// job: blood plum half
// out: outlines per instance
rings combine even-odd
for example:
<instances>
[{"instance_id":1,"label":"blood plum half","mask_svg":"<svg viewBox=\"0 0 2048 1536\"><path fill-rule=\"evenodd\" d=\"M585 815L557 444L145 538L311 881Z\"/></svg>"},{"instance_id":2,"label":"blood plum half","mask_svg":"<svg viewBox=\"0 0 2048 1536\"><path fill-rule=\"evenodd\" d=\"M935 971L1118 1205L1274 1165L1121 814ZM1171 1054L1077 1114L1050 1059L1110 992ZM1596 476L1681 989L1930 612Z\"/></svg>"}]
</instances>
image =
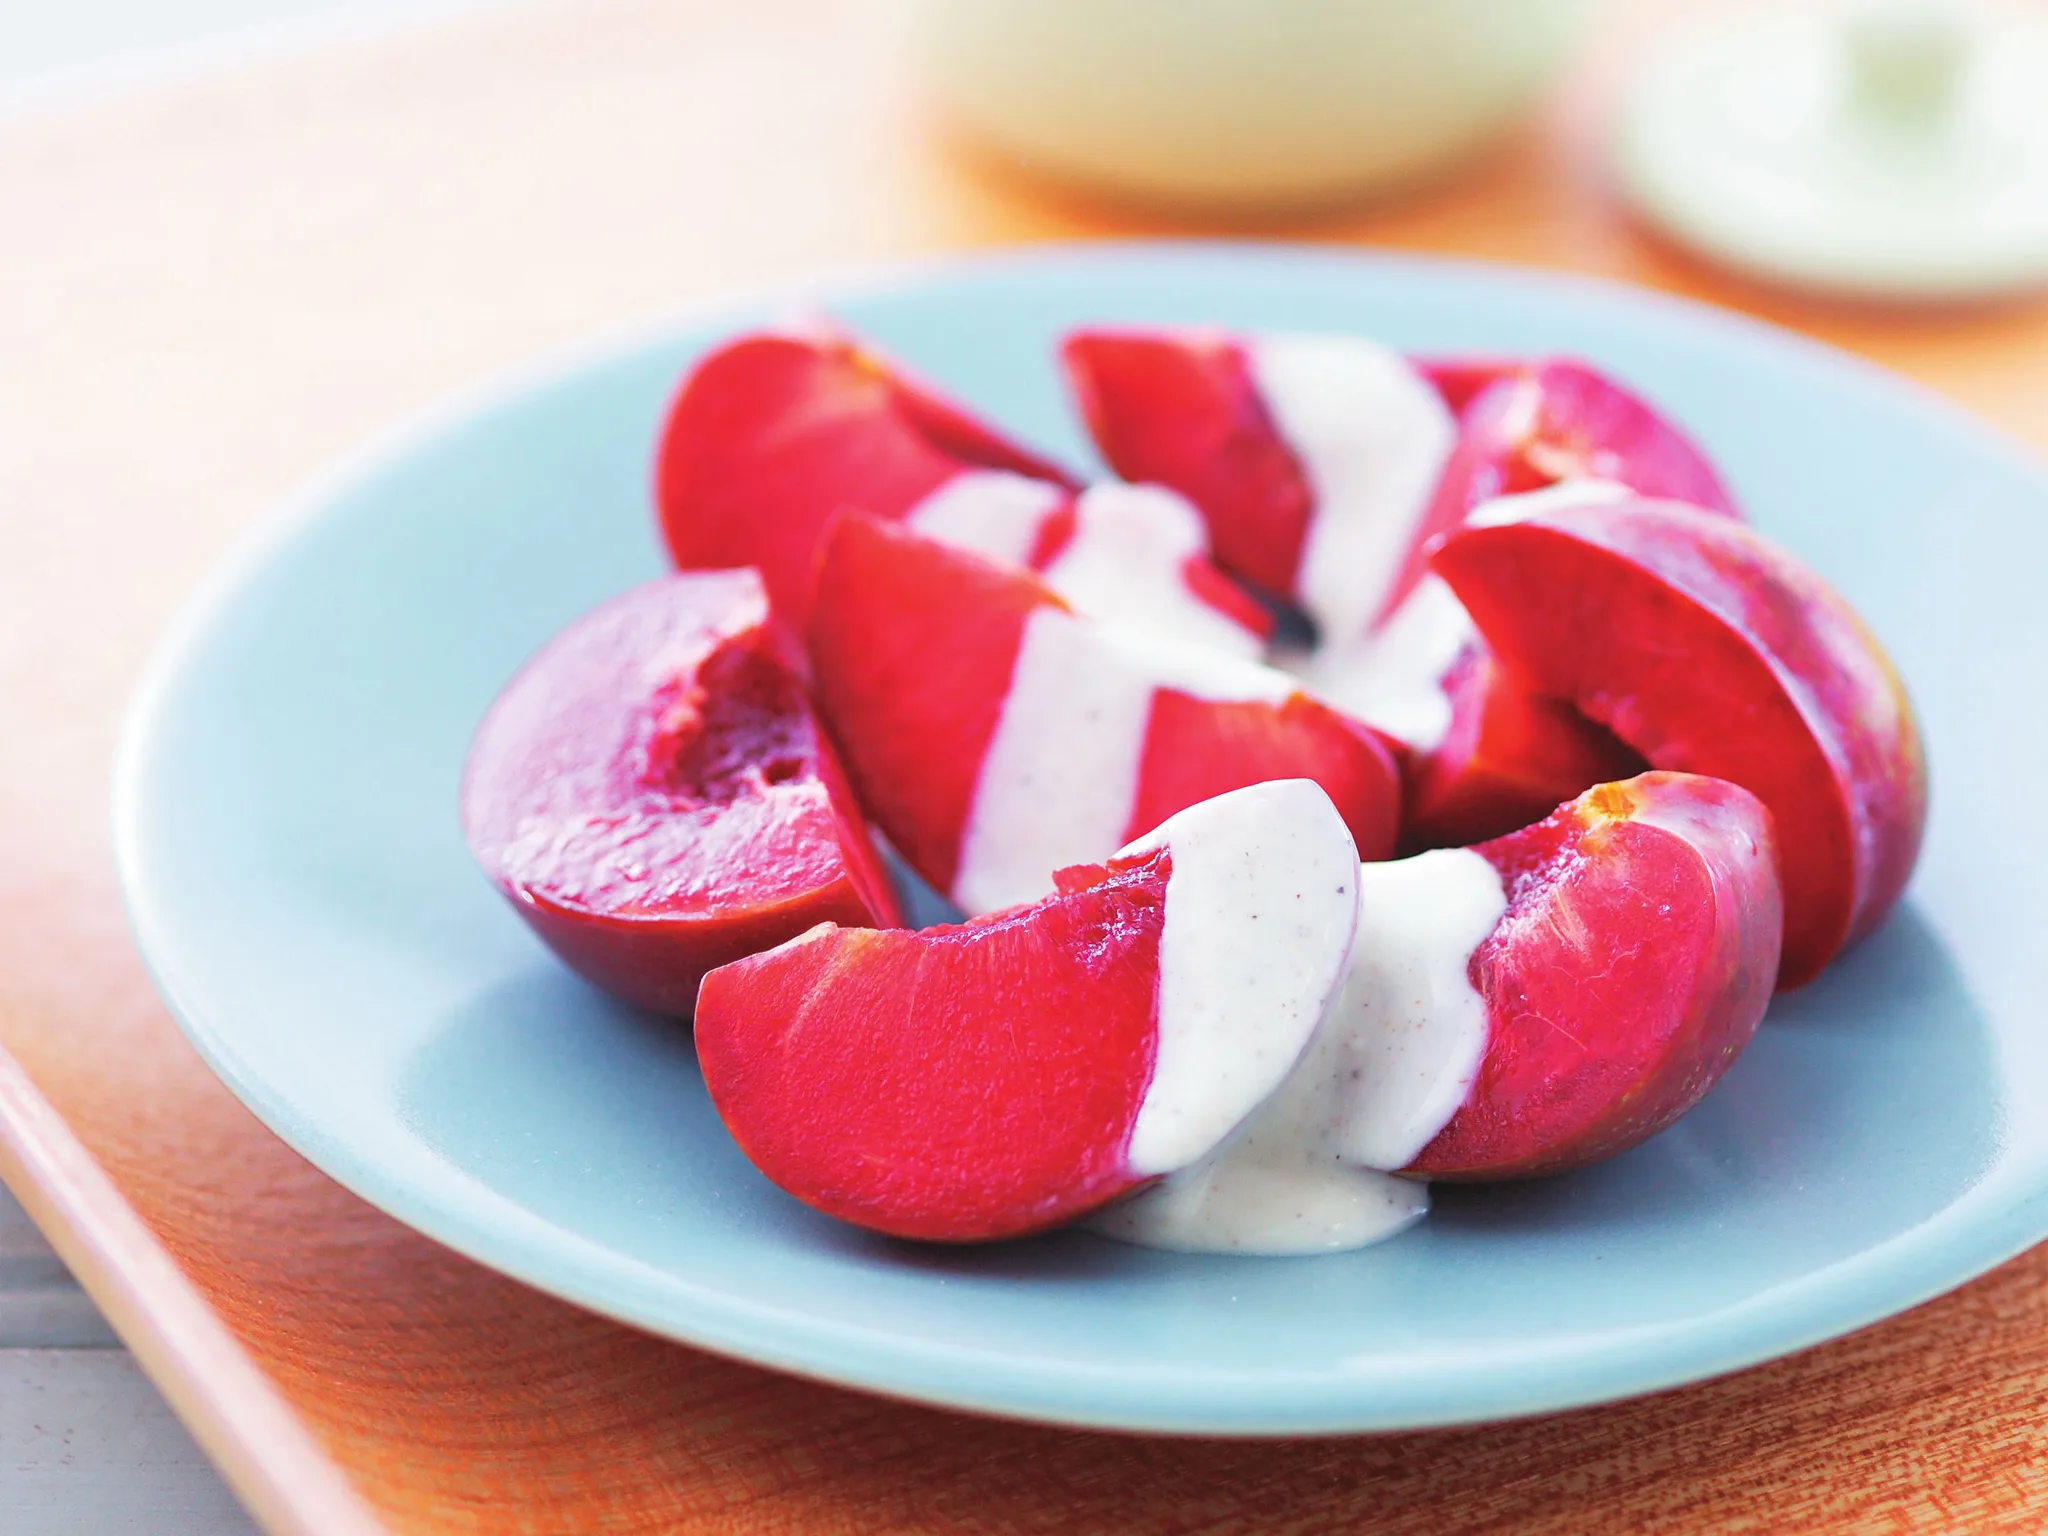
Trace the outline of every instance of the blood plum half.
<instances>
[{"instance_id":1,"label":"blood plum half","mask_svg":"<svg viewBox=\"0 0 2048 1536\"><path fill-rule=\"evenodd\" d=\"M864 821L769 619L765 592L752 571L681 574L642 585L604 603L555 636L509 683L478 727L461 790L465 832L478 863L545 942L585 978L626 1001L661 1013L688 1014L704 972L828 920L850 925L898 922L896 906Z\"/></svg>"},{"instance_id":2,"label":"blood plum half","mask_svg":"<svg viewBox=\"0 0 2048 1536\"><path fill-rule=\"evenodd\" d=\"M1595 788L1539 823L1492 842L1361 867L1359 920L1345 984L1287 1079L1215 1153L1101 1214L1101 1230L1160 1247L1297 1254L1349 1248L1396 1232L1428 1206L1417 1179L1505 1179L1557 1173L1616 1155L1674 1122L1716 1083L1750 1040L1770 998L1783 926L1768 812L1749 792L1715 779L1656 772Z\"/></svg>"}]
</instances>

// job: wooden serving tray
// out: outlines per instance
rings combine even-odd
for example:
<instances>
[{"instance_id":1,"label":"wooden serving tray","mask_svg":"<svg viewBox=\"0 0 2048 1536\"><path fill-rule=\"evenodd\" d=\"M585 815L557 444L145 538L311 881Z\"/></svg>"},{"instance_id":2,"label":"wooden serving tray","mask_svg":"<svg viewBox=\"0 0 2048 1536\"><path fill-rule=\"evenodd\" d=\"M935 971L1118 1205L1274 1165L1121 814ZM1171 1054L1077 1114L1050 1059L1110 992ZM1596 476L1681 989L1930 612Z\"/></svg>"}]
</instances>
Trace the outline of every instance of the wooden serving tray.
<instances>
[{"instance_id":1,"label":"wooden serving tray","mask_svg":"<svg viewBox=\"0 0 2048 1536\"><path fill-rule=\"evenodd\" d=\"M119 713L152 642L228 545L314 469L438 396L514 361L729 285L914 250L1172 229L1063 201L946 147L908 104L884 10L870 0L587 0L469 18L385 42L0 120L0 521L0 1129L0 1169L263 1521L276 1532L990 1531L1139 1532L2041 1529L2048 1521L2048 1248L1893 1322L1769 1367L1642 1401L1499 1428L1284 1444L1169 1441L1014 1426L890 1403L733 1364L597 1320L457 1258L350 1197L269 1135L210 1077L162 1011L127 939L109 862L105 792ZM1612 83L1670 6L1616 4L1599 52L1552 114L1440 192L1295 234L1575 267L1707 297L1799 326L1920 378L2037 445L2048 445L2048 307L1891 316L1764 296L1684 263L1628 228L1602 189L1595 132Z\"/></svg>"}]
</instances>

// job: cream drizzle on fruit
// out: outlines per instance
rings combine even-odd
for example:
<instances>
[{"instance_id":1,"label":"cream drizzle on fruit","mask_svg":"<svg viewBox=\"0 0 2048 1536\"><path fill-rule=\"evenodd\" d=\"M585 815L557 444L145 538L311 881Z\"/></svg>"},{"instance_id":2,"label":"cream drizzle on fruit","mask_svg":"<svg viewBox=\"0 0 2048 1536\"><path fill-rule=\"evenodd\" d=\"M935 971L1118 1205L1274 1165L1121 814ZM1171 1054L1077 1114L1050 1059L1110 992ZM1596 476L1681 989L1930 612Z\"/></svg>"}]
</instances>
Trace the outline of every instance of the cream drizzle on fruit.
<instances>
[{"instance_id":1,"label":"cream drizzle on fruit","mask_svg":"<svg viewBox=\"0 0 2048 1536\"><path fill-rule=\"evenodd\" d=\"M1392 736L1416 751L1430 752L1442 743L1452 724L1452 703L1442 683L1462 649L1476 637L1475 627L1449 587L1433 574L1426 574L1382 627L1349 642L1334 640L1309 651L1283 658L1281 665L1302 679L1308 690L1337 709Z\"/></svg>"},{"instance_id":2,"label":"cream drizzle on fruit","mask_svg":"<svg viewBox=\"0 0 2048 1536\"><path fill-rule=\"evenodd\" d=\"M952 477L915 504L903 519L910 528L941 542L1012 564L1025 565L1035 545L1043 522L1065 503L1068 493L1061 485L1009 471L971 468Z\"/></svg>"},{"instance_id":3,"label":"cream drizzle on fruit","mask_svg":"<svg viewBox=\"0 0 2048 1536\"><path fill-rule=\"evenodd\" d=\"M1133 1127L1126 1157L1142 1174L1169 1173L1205 1156L1288 1077L1343 983L1356 927L1360 867L1348 832L1326 793L1310 779L1291 779L1250 786L1189 807L1122 851L1137 856L1164 847L1171 857L1159 947L1158 1038L1153 1074Z\"/></svg>"},{"instance_id":4,"label":"cream drizzle on fruit","mask_svg":"<svg viewBox=\"0 0 2048 1536\"><path fill-rule=\"evenodd\" d=\"M1394 1236L1427 1214L1430 1194L1427 1183L1332 1163L1313 1167L1286 1158L1267 1161L1249 1157L1218 1155L1084 1219L1083 1225L1098 1233L1137 1245L1174 1251L1269 1256L1293 1256L1346 1251Z\"/></svg>"},{"instance_id":5,"label":"cream drizzle on fruit","mask_svg":"<svg viewBox=\"0 0 2048 1536\"><path fill-rule=\"evenodd\" d=\"M1044 581L1083 614L1109 622L1127 624L1245 659L1257 658L1263 646L1259 636L1198 596L1185 577L1187 561L1208 554L1207 528L1190 502L1164 487L1105 482L1087 488L1076 499L1073 536L1038 572ZM906 524L943 542L1016 565L1028 565L1046 522L1068 501L1060 486L1005 471L968 469L941 485L907 513Z\"/></svg>"},{"instance_id":6,"label":"cream drizzle on fruit","mask_svg":"<svg viewBox=\"0 0 2048 1536\"><path fill-rule=\"evenodd\" d=\"M1277 430L1299 462L1315 502L1294 579L1294 595L1329 641L1364 635L1406 561L1419 524L1456 441L1456 421L1434 386L1399 353L1377 342L1351 335L1275 333L1250 338L1246 345L1251 371Z\"/></svg>"},{"instance_id":7,"label":"cream drizzle on fruit","mask_svg":"<svg viewBox=\"0 0 2048 1536\"><path fill-rule=\"evenodd\" d=\"M951 895L968 913L983 913L1038 899L1051 891L1055 869L1104 859L1124 841L1132 814L1155 691L1166 688L1204 700L1280 702L1298 689L1294 679L1271 668L1048 607L1027 617L1000 718L984 756L961 842Z\"/></svg>"},{"instance_id":8,"label":"cream drizzle on fruit","mask_svg":"<svg viewBox=\"0 0 2048 1536\"><path fill-rule=\"evenodd\" d=\"M1473 850L1458 848L1360 867L1360 912L1346 980L1292 1072L1228 1140L1201 1161L1090 1219L1094 1229L1131 1242L1186 1251L1299 1254L1356 1248L1399 1232L1427 1211L1427 1185L1387 1173L1411 1163L1452 1118L1470 1090L1487 1041L1486 1004L1469 980L1470 957L1507 911L1505 887L1491 864Z\"/></svg>"},{"instance_id":9,"label":"cream drizzle on fruit","mask_svg":"<svg viewBox=\"0 0 2048 1536\"><path fill-rule=\"evenodd\" d=\"M1198 596L1186 581L1187 561L1209 554L1206 526L1194 506L1178 493L1159 486L1104 482L1089 487L1077 498L1074 536L1041 572L1042 578L1081 612L1108 621L1136 625L1168 637L1248 659L1257 658L1264 647L1260 637Z\"/></svg>"},{"instance_id":10,"label":"cream drizzle on fruit","mask_svg":"<svg viewBox=\"0 0 2048 1536\"><path fill-rule=\"evenodd\" d=\"M1383 731L1417 751L1426 753L1441 745L1452 724L1452 707L1442 681L1463 648L1477 638L1476 629L1448 586L1433 574L1425 574L1394 612L1369 632L1349 642L1334 637L1314 650L1283 658L1280 664L1302 679L1307 688L1332 706ZM1468 525L1505 522L1546 511L1618 501L1635 494L1619 483L1584 478L1486 501L1467 516Z\"/></svg>"}]
</instances>

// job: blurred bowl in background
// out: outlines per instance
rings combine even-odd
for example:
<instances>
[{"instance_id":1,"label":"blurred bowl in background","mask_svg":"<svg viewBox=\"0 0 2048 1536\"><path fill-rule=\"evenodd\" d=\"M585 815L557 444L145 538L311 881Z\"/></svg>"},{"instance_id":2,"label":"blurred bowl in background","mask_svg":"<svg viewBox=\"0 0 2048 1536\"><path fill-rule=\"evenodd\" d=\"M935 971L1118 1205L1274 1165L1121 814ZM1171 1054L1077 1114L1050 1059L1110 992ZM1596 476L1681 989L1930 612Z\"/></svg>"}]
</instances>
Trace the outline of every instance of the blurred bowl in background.
<instances>
[{"instance_id":1,"label":"blurred bowl in background","mask_svg":"<svg viewBox=\"0 0 2048 1536\"><path fill-rule=\"evenodd\" d=\"M1215 213L1270 213L1335 203L1421 180L1478 146L1531 104L1582 32L1587 0L910 0L911 43L928 91L965 133L1032 170L1101 193Z\"/></svg>"}]
</instances>

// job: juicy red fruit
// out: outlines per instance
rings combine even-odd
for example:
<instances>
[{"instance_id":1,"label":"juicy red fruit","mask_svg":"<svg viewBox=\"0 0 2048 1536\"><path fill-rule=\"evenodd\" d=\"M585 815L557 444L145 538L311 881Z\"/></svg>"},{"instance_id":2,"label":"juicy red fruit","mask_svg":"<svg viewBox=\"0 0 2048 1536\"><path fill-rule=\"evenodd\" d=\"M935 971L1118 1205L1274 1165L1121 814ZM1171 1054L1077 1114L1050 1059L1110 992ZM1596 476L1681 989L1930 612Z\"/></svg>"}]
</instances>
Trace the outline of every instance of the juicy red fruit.
<instances>
[{"instance_id":1,"label":"juicy red fruit","mask_svg":"<svg viewBox=\"0 0 2048 1536\"><path fill-rule=\"evenodd\" d=\"M1632 1147L1674 1122L1718 1081L1749 1041L1767 1006L1779 965L1782 913L1770 816L1755 796L1732 784L1692 775L1654 772L1596 788L1532 826L1476 848L1503 876L1508 912L1470 959L1470 978L1487 1005L1489 1038L1465 1103L1405 1171L1437 1179L1476 1180L1543 1175L1592 1164Z\"/></svg>"},{"instance_id":2,"label":"juicy red fruit","mask_svg":"<svg viewBox=\"0 0 2048 1536\"><path fill-rule=\"evenodd\" d=\"M1740 515L1709 459L1678 427L1620 384L1582 362L1554 360L1507 367L1427 365L1447 395L1463 394L1459 438L1390 600L1398 603L1423 575L1430 541L1457 528L1474 509L1495 497L1543 490L1566 481L1596 479L1624 486L1643 496L1671 498L1732 517ZM1466 843L1511 829L1589 785L1620 776L1640 762L1603 732L1527 689L1485 655L1484 645L1474 647L1444 684L1456 711L1451 736L1411 775L1404 840L1411 846Z\"/></svg>"},{"instance_id":3,"label":"juicy red fruit","mask_svg":"<svg viewBox=\"0 0 2048 1536\"><path fill-rule=\"evenodd\" d=\"M1377 735L1303 694L1273 703L1215 701L1164 688L1154 694L1140 763L1137 792L1124 836L1137 837L1182 809L1250 783L1302 776L1319 784L1339 808L1364 858L1380 858L1392 851L1398 828L1398 772L1391 754Z\"/></svg>"},{"instance_id":4,"label":"juicy red fruit","mask_svg":"<svg viewBox=\"0 0 2048 1536\"><path fill-rule=\"evenodd\" d=\"M1702 509L1737 515L1734 500L1704 452L1672 422L1631 391L1585 363L1570 359L1553 359L1507 372L1474 395L1461 424L1461 444L1467 451L1447 470L1446 481L1455 481L1468 509L1491 497L1537 490L1569 479L1597 479L1623 484L1643 496L1682 501Z\"/></svg>"},{"instance_id":5,"label":"juicy red fruit","mask_svg":"<svg viewBox=\"0 0 2048 1536\"><path fill-rule=\"evenodd\" d=\"M807 640L820 711L844 755L861 802L908 864L939 891L950 891L985 752L1000 720L1025 622L1033 611L1059 602L1041 583L908 532L848 517L827 537Z\"/></svg>"},{"instance_id":6,"label":"juicy red fruit","mask_svg":"<svg viewBox=\"0 0 2048 1536\"><path fill-rule=\"evenodd\" d=\"M859 797L905 860L939 891L952 891L987 752L1003 717L1028 622L1044 610L1072 616L1065 604L1036 578L871 519L851 517L840 520L825 542L808 639L819 709L840 748ZM1152 695L1124 839L1143 833L1186 806L1244 785L1294 777L1314 779L1330 795L1364 858L1390 854L1398 821L1399 781L1391 755L1377 736L1298 692L1275 702L1232 702L1193 697L1162 683Z\"/></svg>"},{"instance_id":7,"label":"juicy red fruit","mask_svg":"<svg viewBox=\"0 0 2048 1536\"><path fill-rule=\"evenodd\" d=\"M706 977L695 1026L707 1090L736 1141L765 1175L797 1198L842 1219L896 1236L978 1242L1048 1228L1210 1156L1278 1086L1302 1055L1343 981L1359 915L1356 853L1327 795L1300 779L1250 786L1196 805L1103 862L1059 870L1052 895L953 927L859 933L826 926Z\"/></svg>"},{"instance_id":8,"label":"juicy red fruit","mask_svg":"<svg viewBox=\"0 0 2048 1536\"><path fill-rule=\"evenodd\" d=\"M1314 509L1314 493L1304 469L1265 405L1243 336L1223 329L1196 327L1090 327L1071 332L1061 343L1065 371L1092 437L1113 468L1126 480L1164 484L1189 497L1209 523L1217 561L1227 571L1273 594L1291 593ZM1457 415L1473 399L1523 366L1509 359L1489 356L1414 359L1413 364Z\"/></svg>"},{"instance_id":9,"label":"juicy red fruit","mask_svg":"<svg viewBox=\"0 0 2048 1536\"><path fill-rule=\"evenodd\" d=\"M1307 475L1265 406L1242 335L1200 328L1088 328L1062 342L1066 369L1094 439L1122 475L1170 484L1194 502L1208 519L1220 565L1273 593L1290 593L1315 506ZM1627 389L1582 363L1475 356L1412 359L1460 421L1458 440L1382 599L1375 626L1383 631L1426 570L1428 544L1493 496L1543 488L1565 479L1599 477L1655 494L1685 497L1733 514L1733 506L1712 467L1685 435ZM1450 733L1440 745L1406 755L1403 842L1408 849L1463 844L1525 824L1586 787L1642 766L1640 760L1568 708L1533 696L1474 644L1441 684L1454 709Z\"/></svg>"},{"instance_id":10,"label":"juicy red fruit","mask_svg":"<svg viewBox=\"0 0 2048 1536\"><path fill-rule=\"evenodd\" d=\"M1887 657L1847 604L1811 571L1740 523L1674 503L1646 501L1539 511L1488 526L1462 528L1441 544L1434 561L1497 654L1532 686L1601 722L1655 766L1721 777L1754 791L1776 817L1787 924L1781 986L1810 981L1839 949L1871 930L1896 903L1917 856L1926 807L1925 761L1910 705Z\"/></svg>"},{"instance_id":11,"label":"juicy red fruit","mask_svg":"<svg viewBox=\"0 0 2048 1536\"><path fill-rule=\"evenodd\" d=\"M1281 438L1264 404L1242 343L1226 331L1199 329L1101 329L1077 330L1062 341L1062 361L1092 437L1112 467L1127 481L1163 484L1189 498L1209 524L1216 562L1226 571L1274 594L1289 593L1313 509L1312 491L1291 449Z\"/></svg>"},{"instance_id":12,"label":"juicy red fruit","mask_svg":"<svg viewBox=\"0 0 2048 1536\"><path fill-rule=\"evenodd\" d=\"M749 1159L777 1184L826 1214L896 1236L956 1241L1000 1238L1058 1225L1142 1183L1124 1156L1153 1067L1158 958L1171 856L1163 851L1129 863L1064 873L1061 894L1035 906L962 925L912 932L826 929L714 972L705 981L696 1019L697 1047L707 1086L724 1121Z\"/></svg>"},{"instance_id":13,"label":"juicy red fruit","mask_svg":"<svg viewBox=\"0 0 2048 1536\"><path fill-rule=\"evenodd\" d=\"M473 741L463 785L464 827L476 860L543 940L586 979L627 1001L662 1013L688 1014L704 971L828 920L861 925L898 920L892 894L832 751L816 727L800 684L769 625L765 594L751 571L679 575L638 587L600 606L565 629L526 665L495 701Z\"/></svg>"},{"instance_id":14,"label":"juicy red fruit","mask_svg":"<svg viewBox=\"0 0 2048 1536\"><path fill-rule=\"evenodd\" d=\"M1482 644L1468 645L1441 683L1451 703L1451 724L1445 737L1430 753L1412 756L1404 766L1403 851L1470 845L1532 823L1590 786L1630 777L1647 766L1638 754L1566 703L1538 695L1509 675Z\"/></svg>"},{"instance_id":15,"label":"juicy red fruit","mask_svg":"<svg viewBox=\"0 0 2048 1536\"><path fill-rule=\"evenodd\" d=\"M964 470L995 468L1077 489L1069 473L1009 440L900 368L829 325L744 334L702 358L684 379L668 413L657 457L656 494L664 537L674 562L682 569L758 568L779 616L799 626L807 609L817 541L833 514L847 509L895 519Z\"/></svg>"},{"instance_id":16,"label":"juicy red fruit","mask_svg":"<svg viewBox=\"0 0 2048 1536\"><path fill-rule=\"evenodd\" d=\"M1736 505L1705 453L1683 432L1641 398L1585 363L1555 358L1502 371L1473 395L1460 417L1458 439L1415 534L1406 567L1390 589L1384 612L1390 615L1423 576L1430 542L1456 528L1477 508L1496 497L1529 493L1573 480L1600 480L1623 486L1640 496L1681 501L1707 511L1740 517Z\"/></svg>"}]
</instances>

